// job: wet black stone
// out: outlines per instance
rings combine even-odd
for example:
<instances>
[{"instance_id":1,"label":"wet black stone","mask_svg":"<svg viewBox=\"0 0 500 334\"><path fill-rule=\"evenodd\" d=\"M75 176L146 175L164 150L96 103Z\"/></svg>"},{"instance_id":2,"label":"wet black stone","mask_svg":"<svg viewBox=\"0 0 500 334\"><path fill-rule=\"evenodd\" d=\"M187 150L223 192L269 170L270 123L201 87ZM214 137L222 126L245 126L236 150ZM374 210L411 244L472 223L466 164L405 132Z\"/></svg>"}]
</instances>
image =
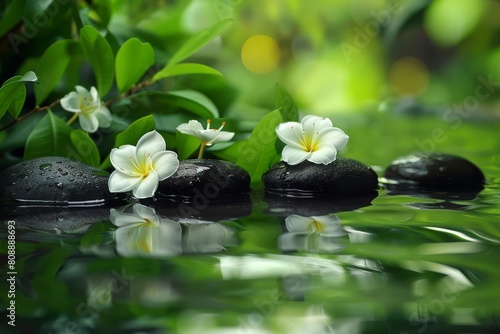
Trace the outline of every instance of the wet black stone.
<instances>
[{"instance_id":1,"label":"wet black stone","mask_svg":"<svg viewBox=\"0 0 500 334\"><path fill-rule=\"evenodd\" d=\"M306 161L296 165L289 165L283 161L270 168L263 176L263 180L266 191L270 193L285 193L298 196L311 194L338 195L369 192L377 189L378 185L377 175L371 168L355 160L340 157L328 165L316 164Z\"/></svg>"},{"instance_id":2,"label":"wet black stone","mask_svg":"<svg viewBox=\"0 0 500 334\"><path fill-rule=\"evenodd\" d=\"M451 188L458 189L481 188L485 182L484 176L479 168L469 161L461 157L457 156L439 153L426 154L418 153L408 155L395 160L386 170L384 174L387 183L397 186L406 186L410 187L414 186L421 187L425 189L442 189Z\"/></svg>"},{"instance_id":3,"label":"wet black stone","mask_svg":"<svg viewBox=\"0 0 500 334\"><path fill-rule=\"evenodd\" d=\"M36 202L61 203L103 201L117 198L117 194L111 194L108 189L108 179L109 175L106 171L88 166L82 163L59 157L43 157L21 162L6 169L0 173L0 199L9 200Z\"/></svg>"},{"instance_id":4,"label":"wet black stone","mask_svg":"<svg viewBox=\"0 0 500 334\"><path fill-rule=\"evenodd\" d=\"M250 176L245 170L231 162L213 159L189 159L180 162L178 170L170 177L159 183L158 194L166 196L178 196L211 199L223 196L229 195L246 193L250 191Z\"/></svg>"}]
</instances>

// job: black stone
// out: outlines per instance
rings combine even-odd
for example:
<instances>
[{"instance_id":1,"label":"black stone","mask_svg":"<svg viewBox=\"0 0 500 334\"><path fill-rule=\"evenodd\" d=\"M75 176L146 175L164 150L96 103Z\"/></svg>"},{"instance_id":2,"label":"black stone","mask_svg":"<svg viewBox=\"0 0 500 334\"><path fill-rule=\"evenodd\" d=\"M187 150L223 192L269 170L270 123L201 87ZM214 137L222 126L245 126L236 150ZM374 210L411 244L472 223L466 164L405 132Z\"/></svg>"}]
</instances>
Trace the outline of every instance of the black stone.
<instances>
[{"instance_id":1,"label":"black stone","mask_svg":"<svg viewBox=\"0 0 500 334\"><path fill-rule=\"evenodd\" d=\"M166 196L180 196L192 198L194 197L199 198L210 199L222 196L246 193L250 191L250 176L245 170L231 162L213 159L189 159L180 162L178 170L170 177L159 183L158 194Z\"/></svg>"},{"instance_id":2,"label":"black stone","mask_svg":"<svg viewBox=\"0 0 500 334\"><path fill-rule=\"evenodd\" d=\"M355 160L340 157L328 165L317 164L306 161L296 165L290 165L283 161L270 168L263 176L264 185L267 192L272 193L295 195L302 196L313 195L340 195L369 192L376 190L378 186L377 174L369 167Z\"/></svg>"},{"instance_id":3,"label":"black stone","mask_svg":"<svg viewBox=\"0 0 500 334\"><path fill-rule=\"evenodd\" d=\"M457 156L439 153L425 154L417 153L405 156L398 159L391 163L384 173L385 182L397 186L412 186L423 187L429 189L439 189L454 188L458 189L481 188L485 182L484 176L479 168L469 161L461 157Z\"/></svg>"},{"instance_id":4,"label":"black stone","mask_svg":"<svg viewBox=\"0 0 500 334\"><path fill-rule=\"evenodd\" d=\"M44 157L18 163L0 172L0 199L30 202L42 202L58 204L69 203L78 203L89 204L118 198L116 194L111 194L108 189L108 181L109 175L106 171L88 166L80 162L73 161L62 157Z\"/></svg>"}]
</instances>

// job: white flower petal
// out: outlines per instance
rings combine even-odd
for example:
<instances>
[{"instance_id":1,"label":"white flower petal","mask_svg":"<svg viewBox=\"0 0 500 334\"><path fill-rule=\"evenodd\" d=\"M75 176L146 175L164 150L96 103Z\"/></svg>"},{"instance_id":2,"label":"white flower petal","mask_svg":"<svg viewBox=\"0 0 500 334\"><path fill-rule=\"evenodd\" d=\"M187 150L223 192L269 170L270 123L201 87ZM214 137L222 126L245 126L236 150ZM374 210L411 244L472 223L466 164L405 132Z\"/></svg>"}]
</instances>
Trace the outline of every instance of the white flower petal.
<instances>
[{"instance_id":1,"label":"white flower petal","mask_svg":"<svg viewBox=\"0 0 500 334\"><path fill-rule=\"evenodd\" d=\"M153 235L153 255L160 256L167 256L174 255L182 253L182 249L181 245L182 241L181 234L182 236L182 229L180 224L172 221L166 220L161 220L160 224L156 230Z\"/></svg>"},{"instance_id":2,"label":"white flower petal","mask_svg":"<svg viewBox=\"0 0 500 334\"><path fill-rule=\"evenodd\" d=\"M94 115L90 114L87 114L82 112L79 116L79 122L82 129L89 133L93 133L97 131L99 124L97 119Z\"/></svg>"},{"instance_id":3,"label":"white flower petal","mask_svg":"<svg viewBox=\"0 0 500 334\"><path fill-rule=\"evenodd\" d=\"M111 193L117 193L126 192L131 190L137 187L142 178L132 176L121 172L116 169L110 176L108 180L108 188Z\"/></svg>"},{"instance_id":4,"label":"white flower petal","mask_svg":"<svg viewBox=\"0 0 500 334\"><path fill-rule=\"evenodd\" d=\"M306 159L309 161L318 164L322 164L326 165L336 160L337 152L336 148L332 145L328 144L323 144L315 151L311 152L311 156Z\"/></svg>"},{"instance_id":5,"label":"white flower petal","mask_svg":"<svg viewBox=\"0 0 500 334\"><path fill-rule=\"evenodd\" d=\"M114 225L119 227L124 226L130 226L138 224L142 224L145 223L145 219L135 214L130 214L121 212L115 209L111 209L110 212L110 220Z\"/></svg>"},{"instance_id":6,"label":"white flower petal","mask_svg":"<svg viewBox=\"0 0 500 334\"><path fill-rule=\"evenodd\" d=\"M350 138L342 130L336 127L327 128L322 130L319 134L317 140L318 142L323 143L329 144L335 146L336 149L339 150L345 146Z\"/></svg>"},{"instance_id":7,"label":"white flower petal","mask_svg":"<svg viewBox=\"0 0 500 334\"><path fill-rule=\"evenodd\" d=\"M184 123L179 125L176 129L180 132L184 134L192 135L196 136L199 131L203 131L204 129L201 123L195 120L191 120L187 123Z\"/></svg>"},{"instance_id":8,"label":"white flower petal","mask_svg":"<svg viewBox=\"0 0 500 334\"><path fill-rule=\"evenodd\" d=\"M311 218L321 224L324 230L320 233L324 235L337 236L341 236L346 234L345 230L342 228L340 220L337 215L326 215L324 216L312 216Z\"/></svg>"},{"instance_id":9,"label":"white flower petal","mask_svg":"<svg viewBox=\"0 0 500 334\"><path fill-rule=\"evenodd\" d=\"M209 130L204 130L197 132L196 136L200 139L201 142L207 144L207 143L211 143L213 141L219 136L220 132L219 132L215 129L207 129Z\"/></svg>"},{"instance_id":10,"label":"white flower petal","mask_svg":"<svg viewBox=\"0 0 500 334\"><path fill-rule=\"evenodd\" d=\"M157 173L153 170L151 170L148 175L147 177L141 179L139 183L137 185L133 190L133 195L137 198L141 199L142 198L148 198L153 196L157 189L159 180L158 177Z\"/></svg>"},{"instance_id":11,"label":"white flower petal","mask_svg":"<svg viewBox=\"0 0 500 334\"><path fill-rule=\"evenodd\" d=\"M70 93L66 95L62 98L60 100L61 107L66 110L70 112L77 113L81 112L79 104L79 98L77 93L75 92L70 92Z\"/></svg>"},{"instance_id":12,"label":"white flower petal","mask_svg":"<svg viewBox=\"0 0 500 334\"><path fill-rule=\"evenodd\" d=\"M133 205L133 210L134 214L140 217L145 221L146 219L152 222L155 226L159 226L160 222L160 220L154 209L150 207L137 203Z\"/></svg>"},{"instance_id":13,"label":"white flower petal","mask_svg":"<svg viewBox=\"0 0 500 334\"><path fill-rule=\"evenodd\" d=\"M311 223L314 219L310 217L305 217L293 214L292 214L285 219L285 225L288 231L291 232L310 232L311 230Z\"/></svg>"},{"instance_id":14,"label":"white flower petal","mask_svg":"<svg viewBox=\"0 0 500 334\"><path fill-rule=\"evenodd\" d=\"M130 145L123 145L118 148L112 149L110 155L110 160L114 168L122 173L126 173L132 176L140 176L141 174L140 170L137 169L137 160L135 156L135 152L136 150L134 146Z\"/></svg>"},{"instance_id":15,"label":"white flower petal","mask_svg":"<svg viewBox=\"0 0 500 334\"><path fill-rule=\"evenodd\" d=\"M281 141L288 145L290 145L298 149L304 149L304 144L302 130L302 125L297 122L287 122L285 123L281 123L276 129L277 135Z\"/></svg>"},{"instance_id":16,"label":"white flower petal","mask_svg":"<svg viewBox=\"0 0 500 334\"><path fill-rule=\"evenodd\" d=\"M100 106L93 114L97 119L100 127L105 128L109 127L111 124L111 118L112 120L111 114L108 108L104 106Z\"/></svg>"},{"instance_id":17,"label":"white flower petal","mask_svg":"<svg viewBox=\"0 0 500 334\"><path fill-rule=\"evenodd\" d=\"M213 143L229 141L232 139L235 134L234 132L222 131L220 131L218 136L210 143L214 144Z\"/></svg>"},{"instance_id":18,"label":"white flower petal","mask_svg":"<svg viewBox=\"0 0 500 334\"><path fill-rule=\"evenodd\" d=\"M90 90L90 94L93 100L99 103L100 103L100 100L97 89L93 86L92 86Z\"/></svg>"},{"instance_id":19,"label":"white flower petal","mask_svg":"<svg viewBox=\"0 0 500 334\"><path fill-rule=\"evenodd\" d=\"M78 85L76 86L75 87L76 91L78 95L82 98L92 98L91 94L90 93L85 87Z\"/></svg>"},{"instance_id":20,"label":"white flower petal","mask_svg":"<svg viewBox=\"0 0 500 334\"><path fill-rule=\"evenodd\" d=\"M178 157L176 153L172 151L164 151L156 153L151 159L151 162L154 169L158 175L159 182L169 177L175 173L178 169L179 163Z\"/></svg>"},{"instance_id":21,"label":"white flower petal","mask_svg":"<svg viewBox=\"0 0 500 334\"><path fill-rule=\"evenodd\" d=\"M290 165L296 165L307 159L311 156L311 152L308 152L303 149L300 149L293 146L287 145L283 150L282 155L283 161L287 162Z\"/></svg>"},{"instance_id":22,"label":"white flower petal","mask_svg":"<svg viewBox=\"0 0 500 334\"><path fill-rule=\"evenodd\" d=\"M302 126L304 131L308 133L318 132L324 129L332 127L332 123L330 119L322 117L311 115L309 115L304 117L301 121Z\"/></svg>"},{"instance_id":23,"label":"white flower petal","mask_svg":"<svg viewBox=\"0 0 500 334\"><path fill-rule=\"evenodd\" d=\"M148 158L151 158L155 153L166 150L166 143L164 139L157 131L153 130L143 135L139 140L136 147L136 155L137 161L141 164L145 164Z\"/></svg>"}]
</instances>

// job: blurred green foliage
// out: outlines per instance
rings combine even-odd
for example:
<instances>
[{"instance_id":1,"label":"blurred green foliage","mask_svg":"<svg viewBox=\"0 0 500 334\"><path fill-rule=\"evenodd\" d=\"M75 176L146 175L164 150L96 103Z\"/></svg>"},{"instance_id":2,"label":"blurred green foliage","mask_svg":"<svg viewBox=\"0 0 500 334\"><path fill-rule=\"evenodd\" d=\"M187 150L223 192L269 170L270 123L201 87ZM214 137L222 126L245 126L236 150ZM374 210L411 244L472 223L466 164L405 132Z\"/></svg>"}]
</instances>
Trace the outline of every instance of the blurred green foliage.
<instances>
[{"instance_id":1,"label":"blurred green foliage","mask_svg":"<svg viewBox=\"0 0 500 334\"><path fill-rule=\"evenodd\" d=\"M285 86L303 114L316 114L332 117L337 126L337 116L379 112L390 114L437 115L437 124L454 120L499 120L498 102L500 81L500 49L498 41L500 2L491 0L350 0L305 2L298 0L249 1L245 0L136 1L114 0L77 0L6 1L0 5L0 82L7 82L10 78L34 71L40 83L19 86L19 101L26 96L24 105L2 102L0 111L11 111L0 120L0 129L20 118L21 120L0 134L0 150L3 154L2 165L9 165L23 157L28 137L48 108L24 117L37 106L43 108L70 92L77 85L97 87L103 101L108 101L114 119L110 130L92 135L103 161L116 142L115 137L137 119L153 113L156 127L167 140L168 148L179 150L175 126L190 119L216 118L227 122L226 130L236 132L235 143L247 138L260 120L276 108L274 101L276 81ZM244 147L243 142L229 150L222 144L206 151L209 156L236 160L235 150ZM193 146L182 141L181 156L186 158L193 154ZM67 115L58 105L50 105L54 115L64 120ZM447 109L456 104L465 106L468 112L465 116L457 108ZM228 18L233 20L228 29Z\"/></svg>"}]
</instances>

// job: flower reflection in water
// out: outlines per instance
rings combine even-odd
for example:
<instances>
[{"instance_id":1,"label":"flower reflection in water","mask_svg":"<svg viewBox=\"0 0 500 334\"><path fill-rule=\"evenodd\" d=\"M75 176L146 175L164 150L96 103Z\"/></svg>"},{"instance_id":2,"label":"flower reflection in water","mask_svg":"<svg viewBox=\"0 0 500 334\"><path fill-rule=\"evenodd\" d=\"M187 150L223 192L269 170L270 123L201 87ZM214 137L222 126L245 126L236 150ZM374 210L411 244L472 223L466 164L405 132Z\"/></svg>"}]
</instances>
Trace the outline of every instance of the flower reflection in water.
<instances>
[{"instance_id":1,"label":"flower reflection in water","mask_svg":"<svg viewBox=\"0 0 500 334\"><path fill-rule=\"evenodd\" d=\"M313 253L329 253L338 251L344 248L343 239L347 234L345 230L341 227L340 219L335 215L316 216L306 217L293 214L285 219L286 232L281 235L279 239L279 248L283 251L305 251Z\"/></svg>"},{"instance_id":2,"label":"flower reflection in water","mask_svg":"<svg viewBox=\"0 0 500 334\"><path fill-rule=\"evenodd\" d=\"M133 213L130 214L111 209L110 214L110 221L119 228L114 233L117 253L122 256L167 256L181 253L181 236L182 230L179 224L171 220L160 218L156 213L154 209L140 204L133 205Z\"/></svg>"},{"instance_id":3,"label":"flower reflection in water","mask_svg":"<svg viewBox=\"0 0 500 334\"><path fill-rule=\"evenodd\" d=\"M110 219L113 224L118 227L114 234L117 253L121 256L127 257L140 256L156 256L160 257L176 255L183 253L214 253L224 251L226 247L236 245L237 241L234 230L220 223L190 219L175 221L158 216L154 209L140 204L134 204L132 213L125 213L111 208Z\"/></svg>"}]
</instances>

